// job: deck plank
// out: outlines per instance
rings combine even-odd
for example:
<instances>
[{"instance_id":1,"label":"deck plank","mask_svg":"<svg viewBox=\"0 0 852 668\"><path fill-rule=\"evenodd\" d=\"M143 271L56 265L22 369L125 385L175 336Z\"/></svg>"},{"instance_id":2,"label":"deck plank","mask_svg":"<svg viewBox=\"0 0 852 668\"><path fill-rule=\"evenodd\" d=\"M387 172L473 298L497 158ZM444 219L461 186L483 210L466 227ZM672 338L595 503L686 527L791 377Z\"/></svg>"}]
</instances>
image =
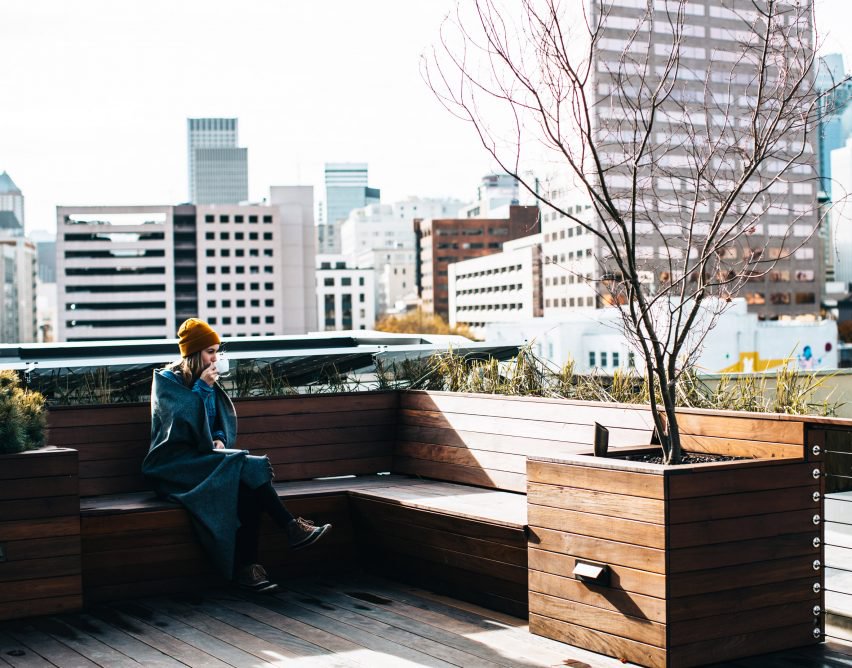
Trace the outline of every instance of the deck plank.
<instances>
[{"instance_id":1,"label":"deck plank","mask_svg":"<svg viewBox=\"0 0 852 668\"><path fill-rule=\"evenodd\" d=\"M303 578L283 583L286 591L273 596L253 595L229 589L211 590L199 596L151 597L139 601L97 606L84 612L0 623L0 667L5 668L109 668L134 665L227 668L242 666L295 665L349 668L396 668L400 666L483 666L533 668L556 665L589 668L614 668L626 665L615 659L529 634L527 621L419 588L400 584L372 574L350 573L340 576ZM852 644L833 642L720 664L717 668L832 668L852 665ZM16 649L25 651L21 657L8 654Z\"/></svg>"}]
</instances>

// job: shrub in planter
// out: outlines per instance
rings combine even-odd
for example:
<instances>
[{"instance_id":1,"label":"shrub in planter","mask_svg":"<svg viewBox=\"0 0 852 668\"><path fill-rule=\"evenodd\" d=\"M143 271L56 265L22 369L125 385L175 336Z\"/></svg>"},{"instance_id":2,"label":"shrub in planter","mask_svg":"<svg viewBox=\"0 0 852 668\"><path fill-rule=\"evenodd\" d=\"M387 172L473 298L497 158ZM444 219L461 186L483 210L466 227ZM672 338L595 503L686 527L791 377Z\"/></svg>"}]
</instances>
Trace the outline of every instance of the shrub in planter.
<instances>
[{"instance_id":1,"label":"shrub in planter","mask_svg":"<svg viewBox=\"0 0 852 668\"><path fill-rule=\"evenodd\" d=\"M0 375L0 454L14 453L43 447L45 440L46 417L44 397L40 393L31 391L21 387L20 380L17 373L11 370L1 370Z\"/></svg>"}]
</instances>

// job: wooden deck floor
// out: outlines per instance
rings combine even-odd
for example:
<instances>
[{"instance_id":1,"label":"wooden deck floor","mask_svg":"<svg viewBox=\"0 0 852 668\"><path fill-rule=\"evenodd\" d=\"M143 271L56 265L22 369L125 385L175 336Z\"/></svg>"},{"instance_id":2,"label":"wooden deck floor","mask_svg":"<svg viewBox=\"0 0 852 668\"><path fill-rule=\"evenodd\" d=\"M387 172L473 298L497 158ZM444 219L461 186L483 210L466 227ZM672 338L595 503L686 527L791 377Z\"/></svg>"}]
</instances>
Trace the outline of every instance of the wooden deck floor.
<instances>
[{"instance_id":1,"label":"wooden deck floor","mask_svg":"<svg viewBox=\"0 0 852 668\"><path fill-rule=\"evenodd\" d=\"M104 606L82 613L0 623L0 666L73 668L147 666L261 667L266 666L359 666L363 667L436 666L484 667L489 666L565 666L597 668L624 666L622 662L528 634L524 621L396 583L361 575L330 579L318 578L289 583L276 596L248 596L232 591L214 591L202 597L162 597ZM852 666L852 645L834 644L768 656L727 664L742 668Z\"/></svg>"}]
</instances>

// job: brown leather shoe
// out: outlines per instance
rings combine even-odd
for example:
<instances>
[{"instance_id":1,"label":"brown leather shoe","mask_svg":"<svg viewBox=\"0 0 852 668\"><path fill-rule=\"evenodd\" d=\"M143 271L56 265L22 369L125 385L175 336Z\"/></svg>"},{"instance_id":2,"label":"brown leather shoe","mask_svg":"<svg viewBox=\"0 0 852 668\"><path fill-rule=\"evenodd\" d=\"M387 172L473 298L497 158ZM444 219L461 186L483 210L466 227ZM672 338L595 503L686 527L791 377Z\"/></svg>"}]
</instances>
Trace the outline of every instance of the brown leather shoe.
<instances>
[{"instance_id":1,"label":"brown leather shoe","mask_svg":"<svg viewBox=\"0 0 852 668\"><path fill-rule=\"evenodd\" d=\"M263 566L259 564L249 564L238 571L236 579L237 583L242 589L256 593L271 593L278 589L278 585L270 581L266 572Z\"/></svg>"},{"instance_id":2,"label":"brown leather shoe","mask_svg":"<svg viewBox=\"0 0 852 668\"><path fill-rule=\"evenodd\" d=\"M314 543L332 528L332 524L326 524L319 527L311 522L300 517L293 520L288 524L287 531L289 544L292 549L299 549L304 548Z\"/></svg>"}]
</instances>

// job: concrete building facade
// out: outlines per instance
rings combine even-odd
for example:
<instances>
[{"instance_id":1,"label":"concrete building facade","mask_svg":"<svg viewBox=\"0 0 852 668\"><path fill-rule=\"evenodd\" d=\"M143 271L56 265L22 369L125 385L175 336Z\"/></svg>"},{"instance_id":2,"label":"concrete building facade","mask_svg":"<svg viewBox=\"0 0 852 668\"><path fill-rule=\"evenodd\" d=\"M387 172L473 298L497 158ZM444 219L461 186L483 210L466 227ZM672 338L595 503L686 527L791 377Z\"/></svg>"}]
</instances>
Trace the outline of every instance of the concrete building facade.
<instances>
[{"instance_id":1,"label":"concrete building facade","mask_svg":"<svg viewBox=\"0 0 852 668\"><path fill-rule=\"evenodd\" d=\"M424 312L438 314L446 318L449 313L449 265L456 262L500 252L505 242L540 232L539 208L535 207L510 206L509 218L497 219L479 218L431 219L415 221L415 230L417 238L416 256L418 292Z\"/></svg>"},{"instance_id":2,"label":"concrete building facade","mask_svg":"<svg viewBox=\"0 0 852 668\"><path fill-rule=\"evenodd\" d=\"M320 314L320 331L331 331L363 329L372 329L376 320L375 297L375 272L371 269L359 269L348 264L346 256L338 254L319 254L316 258L316 297L317 309Z\"/></svg>"},{"instance_id":3,"label":"concrete building facade","mask_svg":"<svg viewBox=\"0 0 852 668\"><path fill-rule=\"evenodd\" d=\"M465 324L478 336L484 335L486 327L495 323L528 321L542 316L541 244L542 234L535 234L504 243L502 251L495 254L449 264L448 270L449 325Z\"/></svg>"},{"instance_id":4,"label":"concrete building facade","mask_svg":"<svg viewBox=\"0 0 852 668\"><path fill-rule=\"evenodd\" d=\"M191 118L187 120L188 144L189 202L196 204L235 204L248 200L247 149L238 147L238 118Z\"/></svg>"},{"instance_id":5,"label":"concrete building facade","mask_svg":"<svg viewBox=\"0 0 852 668\"><path fill-rule=\"evenodd\" d=\"M316 328L312 187L274 187L267 205L229 205L138 207L59 207L57 213L57 341L76 341L109 339L174 338L177 326L189 316L205 318L224 337L299 334Z\"/></svg>"},{"instance_id":6,"label":"concrete building facade","mask_svg":"<svg viewBox=\"0 0 852 668\"><path fill-rule=\"evenodd\" d=\"M20 236L15 237L0 237L0 289L0 343L31 343L38 341L38 333L36 303L37 279L37 257L35 243Z\"/></svg>"}]
</instances>

